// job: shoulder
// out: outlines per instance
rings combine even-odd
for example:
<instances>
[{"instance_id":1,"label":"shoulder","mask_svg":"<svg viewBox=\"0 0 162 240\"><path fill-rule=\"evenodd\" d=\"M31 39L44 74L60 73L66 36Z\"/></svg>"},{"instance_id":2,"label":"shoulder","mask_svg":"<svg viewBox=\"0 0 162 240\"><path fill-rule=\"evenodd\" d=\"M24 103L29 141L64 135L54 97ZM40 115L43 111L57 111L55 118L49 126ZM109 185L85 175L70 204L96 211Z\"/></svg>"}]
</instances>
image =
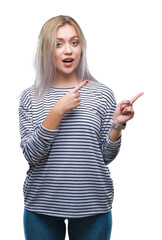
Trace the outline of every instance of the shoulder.
<instances>
[{"instance_id":1,"label":"shoulder","mask_svg":"<svg viewBox=\"0 0 162 240\"><path fill-rule=\"evenodd\" d=\"M21 93L20 98L20 105L26 106L28 108L32 107L31 106L31 104L33 96L37 95L36 94L34 86L31 87L26 89Z\"/></svg>"},{"instance_id":2,"label":"shoulder","mask_svg":"<svg viewBox=\"0 0 162 240\"><path fill-rule=\"evenodd\" d=\"M105 84L102 83L96 80L97 81L90 81L89 86L91 90L97 94L101 98L103 102L105 102L110 105L115 102L114 91L113 93L112 89Z\"/></svg>"}]
</instances>

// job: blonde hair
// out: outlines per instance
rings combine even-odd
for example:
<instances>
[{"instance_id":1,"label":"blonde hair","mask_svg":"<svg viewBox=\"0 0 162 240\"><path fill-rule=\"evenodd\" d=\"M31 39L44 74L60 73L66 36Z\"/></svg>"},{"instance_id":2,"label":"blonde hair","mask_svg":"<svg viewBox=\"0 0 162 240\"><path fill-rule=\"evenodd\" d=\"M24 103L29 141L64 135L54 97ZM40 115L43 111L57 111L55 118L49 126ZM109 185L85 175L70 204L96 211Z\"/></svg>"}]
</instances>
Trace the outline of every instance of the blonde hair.
<instances>
[{"instance_id":1,"label":"blonde hair","mask_svg":"<svg viewBox=\"0 0 162 240\"><path fill-rule=\"evenodd\" d=\"M40 32L38 40L38 45L35 60L36 75L35 84L36 91L39 97L41 97L53 84L56 80L56 68L54 62L54 56L53 58L54 51L56 44L56 35L57 29L61 26L65 26L63 25L68 24L74 27L78 34L82 50L81 58L76 70L78 79L85 80L85 79L94 80L88 69L86 55L86 50L87 46L85 38L81 29L77 22L71 17L69 16L65 16L61 15L52 18L47 21L43 26Z\"/></svg>"}]
</instances>

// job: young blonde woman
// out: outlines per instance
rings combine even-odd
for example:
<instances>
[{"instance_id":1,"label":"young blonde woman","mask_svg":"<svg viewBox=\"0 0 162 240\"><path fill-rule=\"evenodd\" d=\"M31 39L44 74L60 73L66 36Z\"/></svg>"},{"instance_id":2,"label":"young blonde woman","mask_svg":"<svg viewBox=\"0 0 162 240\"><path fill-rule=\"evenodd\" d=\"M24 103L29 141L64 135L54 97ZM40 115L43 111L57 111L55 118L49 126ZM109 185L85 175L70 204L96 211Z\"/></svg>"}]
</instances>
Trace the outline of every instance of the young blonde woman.
<instances>
[{"instance_id":1,"label":"young blonde woman","mask_svg":"<svg viewBox=\"0 0 162 240\"><path fill-rule=\"evenodd\" d=\"M29 164L29 168L24 185L24 198L25 202L24 219L25 240L65 240L65 219L68 219L68 232L70 240L110 240L112 221L111 211L113 199L113 185L109 170L107 166L117 155L119 151L121 142L121 130L124 129L127 121L133 118L134 114L132 104L142 93L139 94L131 100L125 100L116 106L116 102L112 91L106 86L93 78L88 69L86 59L86 41L80 27L74 19L68 16L57 16L47 21L42 28L39 37L38 47L36 57L36 80L34 85L30 88L24 91L21 97L19 110L20 122L21 146L24 155Z\"/></svg>"}]
</instances>

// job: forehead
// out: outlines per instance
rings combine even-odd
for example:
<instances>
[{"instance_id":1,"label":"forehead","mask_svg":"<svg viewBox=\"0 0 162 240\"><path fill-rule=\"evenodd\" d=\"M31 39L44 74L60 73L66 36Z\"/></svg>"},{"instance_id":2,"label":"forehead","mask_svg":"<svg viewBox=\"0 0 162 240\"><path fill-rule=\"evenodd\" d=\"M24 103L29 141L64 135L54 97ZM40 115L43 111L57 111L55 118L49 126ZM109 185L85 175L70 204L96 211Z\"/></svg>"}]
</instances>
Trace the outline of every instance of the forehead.
<instances>
[{"instance_id":1,"label":"forehead","mask_svg":"<svg viewBox=\"0 0 162 240\"><path fill-rule=\"evenodd\" d=\"M63 26L61 26L57 29L56 36L57 38L68 39L66 38L71 38L75 36L78 36L78 34L75 28L72 26L68 24L67 24Z\"/></svg>"}]
</instances>

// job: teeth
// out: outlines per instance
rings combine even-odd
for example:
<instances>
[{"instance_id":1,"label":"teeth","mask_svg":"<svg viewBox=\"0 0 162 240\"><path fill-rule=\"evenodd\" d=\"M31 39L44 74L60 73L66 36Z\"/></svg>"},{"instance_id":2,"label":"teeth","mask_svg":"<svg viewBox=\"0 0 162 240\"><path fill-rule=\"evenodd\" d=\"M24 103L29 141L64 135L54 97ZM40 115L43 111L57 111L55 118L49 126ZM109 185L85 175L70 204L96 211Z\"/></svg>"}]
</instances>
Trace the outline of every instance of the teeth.
<instances>
[{"instance_id":1,"label":"teeth","mask_svg":"<svg viewBox=\"0 0 162 240\"><path fill-rule=\"evenodd\" d=\"M67 60L62 60L65 62L72 62L72 59L65 59Z\"/></svg>"}]
</instances>

